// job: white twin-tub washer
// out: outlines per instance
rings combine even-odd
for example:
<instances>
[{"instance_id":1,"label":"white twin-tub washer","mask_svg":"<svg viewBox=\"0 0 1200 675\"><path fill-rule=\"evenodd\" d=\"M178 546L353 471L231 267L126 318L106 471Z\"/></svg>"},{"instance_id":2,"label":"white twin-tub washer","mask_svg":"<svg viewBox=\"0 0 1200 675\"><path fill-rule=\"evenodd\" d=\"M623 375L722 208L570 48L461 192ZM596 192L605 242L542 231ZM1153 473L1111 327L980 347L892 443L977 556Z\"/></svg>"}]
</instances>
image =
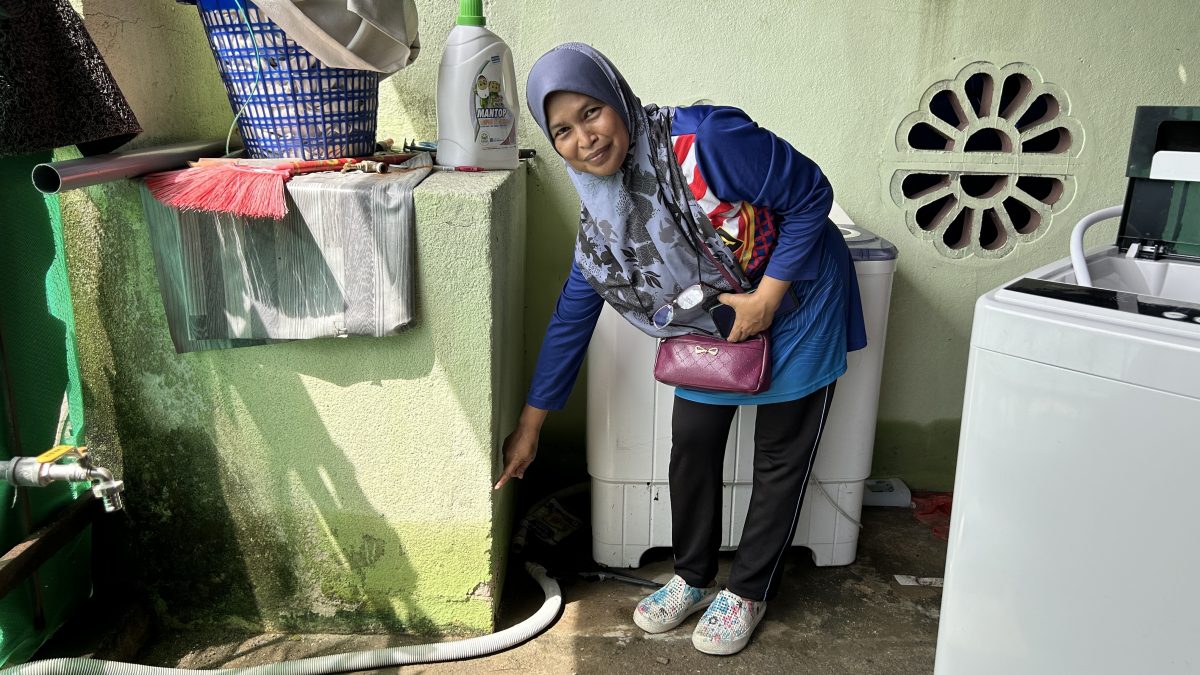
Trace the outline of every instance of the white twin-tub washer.
<instances>
[{"instance_id":1,"label":"white twin-tub washer","mask_svg":"<svg viewBox=\"0 0 1200 675\"><path fill-rule=\"evenodd\" d=\"M652 547L671 547L671 511L668 476L671 441L671 414L674 388L656 382L652 374L658 341L636 330L607 306L601 315L589 348L587 424L587 458L591 484L593 556L598 563L613 567L638 567L643 554ZM809 548L817 565L842 565L852 563L856 554L865 478L870 474L884 345L896 251L894 245L856 226L836 204L830 218L841 228L854 256L868 336L868 348L848 354L848 370L838 383L792 544ZM754 406L742 407L734 416L725 457L721 543L724 550L738 547L752 489Z\"/></svg>"},{"instance_id":2,"label":"white twin-tub washer","mask_svg":"<svg viewBox=\"0 0 1200 675\"><path fill-rule=\"evenodd\" d=\"M1200 273L1200 175L1172 170L1181 148L1191 150L1195 169L1200 163L1200 108L1139 108L1130 155L1130 183L1117 245L1094 250L1077 272L1069 258L1041 268L978 299L973 326L935 668L937 675L1108 675L1200 673Z\"/></svg>"}]
</instances>

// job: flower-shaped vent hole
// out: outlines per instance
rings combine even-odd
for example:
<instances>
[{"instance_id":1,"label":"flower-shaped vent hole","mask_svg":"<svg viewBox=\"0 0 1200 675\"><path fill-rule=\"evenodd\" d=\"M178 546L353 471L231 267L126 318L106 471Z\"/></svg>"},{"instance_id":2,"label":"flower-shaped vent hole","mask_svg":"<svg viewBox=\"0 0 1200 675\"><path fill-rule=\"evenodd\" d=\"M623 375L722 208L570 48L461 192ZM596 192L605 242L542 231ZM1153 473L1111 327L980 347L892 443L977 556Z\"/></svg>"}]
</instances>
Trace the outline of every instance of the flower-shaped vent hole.
<instances>
[{"instance_id":1,"label":"flower-shaped vent hole","mask_svg":"<svg viewBox=\"0 0 1200 675\"><path fill-rule=\"evenodd\" d=\"M1074 177L1069 172L1082 147L1083 129L1069 114L1068 96L1057 86L1046 82L1032 66L1018 63L1000 67L979 61L964 68L955 79L938 82L926 91L919 109L907 116L896 133L897 149L905 155L892 180L892 198L906 210L908 229L921 238L932 241L938 250L949 257L999 257L1008 254L1018 243L1031 241L1042 234L1056 212L1064 208L1074 194Z\"/></svg>"}]
</instances>

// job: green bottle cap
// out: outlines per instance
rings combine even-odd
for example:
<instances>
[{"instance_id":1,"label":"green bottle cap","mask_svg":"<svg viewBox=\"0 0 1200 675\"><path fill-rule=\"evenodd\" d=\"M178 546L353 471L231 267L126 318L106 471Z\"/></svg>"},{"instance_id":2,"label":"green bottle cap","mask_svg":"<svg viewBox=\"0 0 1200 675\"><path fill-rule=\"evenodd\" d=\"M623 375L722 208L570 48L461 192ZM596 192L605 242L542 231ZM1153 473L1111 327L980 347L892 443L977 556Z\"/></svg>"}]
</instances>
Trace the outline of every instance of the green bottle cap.
<instances>
[{"instance_id":1,"label":"green bottle cap","mask_svg":"<svg viewBox=\"0 0 1200 675\"><path fill-rule=\"evenodd\" d=\"M456 23L459 25L482 26L486 25L486 20L483 14L483 4L482 0L460 0L460 5Z\"/></svg>"}]
</instances>

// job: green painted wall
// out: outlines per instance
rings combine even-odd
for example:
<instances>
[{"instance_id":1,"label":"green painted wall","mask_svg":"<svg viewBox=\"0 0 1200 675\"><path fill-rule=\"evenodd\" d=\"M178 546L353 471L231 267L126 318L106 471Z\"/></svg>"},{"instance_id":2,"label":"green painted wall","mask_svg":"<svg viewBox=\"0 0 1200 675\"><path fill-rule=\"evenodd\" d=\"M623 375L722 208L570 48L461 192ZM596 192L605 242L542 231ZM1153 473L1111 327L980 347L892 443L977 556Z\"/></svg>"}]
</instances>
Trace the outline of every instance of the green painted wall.
<instances>
[{"instance_id":1,"label":"green painted wall","mask_svg":"<svg viewBox=\"0 0 1200 675\"><path fill-rule=\"evenodd\" d=\"M893 241L901 249L888 333L875 458L875 475L904 477L912 486L933 489L951 488L974 300L985 291L1066 254L1070 228L1084 213L1122 201L1124 164L1136 104L1194 104L1200 91L1200 46L1195 39L1195 4L1186 0L1097 4L1088 0L972 2L967 0L857 0L850 3L733 1L682 2L521 0L484 3L489 26L512 46L521 82L538 55L558 43L571 40L590 42L612 58L644 101L675 105L701 100L736 105L815 159L830 176L840 205L860 224ZM888 191L892 175L905 158L896 151L895 131L933 82L954 78L966 64L982 60L998 65L1026 62L1067 92L1071 113L1084 128L1083 150L1069 168L1077 180L1075 196L1042 237L999 260L950 260L910 234ZM525 369L530 370L558 291L567 274L579 203L555 155L526 113L520 143L540 151L530 170ZM435 137L434 100L437 63L457 2L419 0L424 52L414 65L386 81L381 130L398 137ZM567 410L548 420L540 463L566 463L583 474L584 387L578 386ZM1089 233L1089 245L1113 240L1115 225L1109 222Z\"/></svg>"}]
</instances>

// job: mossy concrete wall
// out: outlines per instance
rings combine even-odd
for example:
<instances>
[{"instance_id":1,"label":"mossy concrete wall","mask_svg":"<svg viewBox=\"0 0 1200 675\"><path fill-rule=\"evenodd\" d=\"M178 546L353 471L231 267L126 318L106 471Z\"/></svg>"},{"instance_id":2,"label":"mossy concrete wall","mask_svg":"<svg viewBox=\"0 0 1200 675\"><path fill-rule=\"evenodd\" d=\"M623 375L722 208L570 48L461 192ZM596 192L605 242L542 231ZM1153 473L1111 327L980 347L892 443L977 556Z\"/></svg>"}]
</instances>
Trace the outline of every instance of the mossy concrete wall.
<instances>
[{"instance_id":1,"label":"mossy concrete wall","mask_svg":"<svg viewBox=\"0 0 1200 675\"><path fill-rule=\"evenodd\" d=\"M295 631L395 631L471 633L491 631L509 542L511 491L493 493L501 434L512 426L521 401L525 172L521 170L476 175L435 173L416 189L416 324L395 337L314 340L178 355L169 338L138 192L133 182L118 182L63 194L70 275L76 310L91 446L126 482L129 519L107 519L107 556L155 594L168 621L224 620ZM86 24L146 129L136 145L224 136L231 115L194 9L170 2L82 1Z\"/></svg>"},{"instance_id":2,"label":"mossy concrete wall","mask_svg":"<svg viewBox=\"0 0 1200 675\"><path fill-rule=\"evenodd\" d=\"M917 488L950 489L952 482L974 300L983 292L1067 253L1070 226L1085 214L1123 200L1125 159L1136 104L1194 104L1199 99L1200 57L1195 3L1188 0L1124 1L1099 5L1088 0L978 2L967 0L859 0L848 2L734 0L723 2L688 2L511 0L485 3L488 26L512 46L521 83L538 56L556 44L572 40L589 42L611 57L643 100L671 106L705 101L735 105L815 159L830 176L838 201L855 221L894 242L900 250L888 331L874 466L876 475L902 477ZM949 80L974 61L1031 64L1045 80L1061 87L1083 129L1082 150L1067 169L1077 188L1043 236L1000 259L948 259L908 232L904 213L888 192L893 173L909 159L896 149L896 131L934 82ZM526 332L528 372L568 268L577 222L578 201L560 163L525 112L520 143L540 153L531 167ZM442 0L418 0L424 52L414 65L385 82L381 131L397 136L433 138L437 64L458 3ZM550 416L545 435L541 470L563 462L583 472L584 390L578 385L565 413ZM1089 234L1089 245L1112 241L1116 225L1110 221Z\"/></svg>"}]
</instances>

